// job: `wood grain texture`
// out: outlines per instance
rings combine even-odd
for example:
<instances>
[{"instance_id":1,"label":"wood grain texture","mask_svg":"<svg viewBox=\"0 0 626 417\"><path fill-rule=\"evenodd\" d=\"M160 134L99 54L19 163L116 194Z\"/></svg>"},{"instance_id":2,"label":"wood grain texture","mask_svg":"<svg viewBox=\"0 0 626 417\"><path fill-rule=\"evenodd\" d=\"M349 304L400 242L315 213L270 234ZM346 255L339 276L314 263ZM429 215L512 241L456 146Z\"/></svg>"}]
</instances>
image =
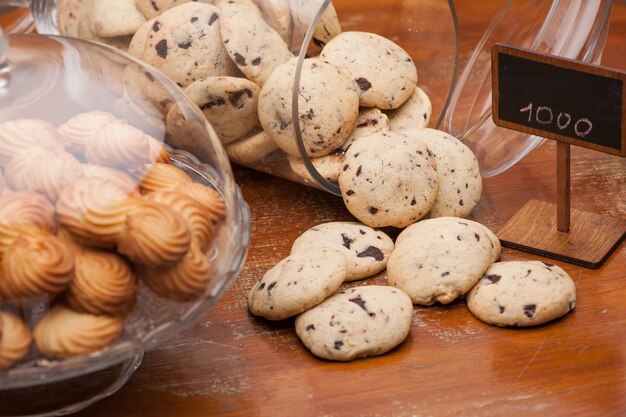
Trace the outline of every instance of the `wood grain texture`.
<instances>
[{"instance_id":1,"label":"wood grain texture","mask_svg":"<svg viewBox=\"0 0 626 417\"><path fill-rule=\"evenodd\" d=\"M614 217L574 209L571 214L571 229L570 225L570 211L566 213L567 217L568 231L564 233L559 226L559 216L565 214L561 213L558 205L536 200L529 200L500 230L497 234L503 246L524 251L594 269L598 268L620 244L626 234L626 220L618 217Z\"/></svg>"},{"instance_id":2,"label":"wood grain texture","mask_svg":"<svg viewBox=\"0 0 626 417\"><path fill-rule=\"evenodd\" d=\"M324 221L353 219L336 196L236 166L235 175L253 212L252 245L244 271L224 298L194 326L147 355L141 368L122 391L76 415L84 417L187 417L210 416L316 417L445 416L485 417L502 416L626 416L626 285L626 249L623 244L598 271L559 263L577 283L578 303L575 311L560 320L535 329L496 329L473 318L462 299L448 306L416 307L412 331L404 343L385 356L346 363L320 361L308 353L296 338L292 321L273 323L250 316L246 310L245 295L266 270L288 254L293 240L307 228ZM472 218L498 231L529 199L555 201L555 144L549 141L510 170L484 182L484 194ZM626 214L626 159L575 147L571 152L573 208L625 218ZM502 1L457 0L456 4L460 20L464 60ZM604 58L605 65L626 69L626 6L615 3L612 29ZM502 260L543 259L505 248ZM385 281L382 274L363 283Z\"/></svg>"}]
</instances>

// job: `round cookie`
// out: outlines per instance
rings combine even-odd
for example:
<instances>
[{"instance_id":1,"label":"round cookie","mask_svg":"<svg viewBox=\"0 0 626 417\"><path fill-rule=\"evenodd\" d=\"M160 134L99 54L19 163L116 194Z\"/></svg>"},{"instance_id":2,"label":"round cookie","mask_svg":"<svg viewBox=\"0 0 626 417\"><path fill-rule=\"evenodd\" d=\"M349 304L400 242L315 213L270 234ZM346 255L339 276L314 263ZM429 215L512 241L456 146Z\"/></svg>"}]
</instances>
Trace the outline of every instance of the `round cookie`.
<instances>
[{"instance_id":1,"label":"round cookie","mask_svg":"<svg viewBox=\"0 0 626 417\"><path fill-rule=\"evenodd\" d=\"M260 85L264 83L275 68L293 58L293 55L285 42L277 32L265 22L257 9L243 4L233 3L222 5L220 10L221 16L221 35L229 55L244 75L249 79Z\"/></svg>"},{"instance_id":2,"label":"round cookie","mask_svg":"<svg viewBox=\"0 0 626 417\"><path fill-rule=\"evenodd\" d=\"M314 308L300 315L295 321L296 333L303 343L314 355L328 360L347 361L359 358L384 354L401 343L408 335L411 325L413 310L410 298L400 290L386 286L360 286L341 291Z\"/></svg>"},{"instance_id":3,"label":"round cookie","mask_svg":"<svg viewBox=\"0 0 626 417\"><path fill-rule=\"evenodd\" d=\"M250 291L248 297L248 306L251 313L256 316L261 316L271 320L281 320L301 313L317 305L336 291L345 280L347 273L347 261L345 255L338 250L326 248L311 248L306 251L294 253L282 260L265 274L254 286Z\"/></svg>"},{"instance_id":4,"label":"round cookie","mask_svg":"<svg viewBox=\"0 0 626 417\"><path fill-rule=\"evenodd\" d=\"M133 35L146 20L144 16L135 4L135 0L112 0L102 1L94 0L89 15L89 22L91 31L101 37L115 37L129 35Z\"/></svg>"},{"instance_id":5,"label":"round cookie","mask_svg":"<svg viewBox=\"0 0 626 417\"><path fill-rule=\"evenodd\" d=\"M484 228L464 219L452 217L441 217L441 218L425 220L410 226L400 233L394 250L389 259L387 266L388 284L407 292L414 304L431 305L437 302L448 304L471 289L492 263L493 253L492 241Z\"/></svg>"},{"instance_id":6,"label":"round cookie","mask_svg":"<svg viewBox=\"0 0 626 417\"><path fill-rule=\"evenodd\" d=\"M137 7L145 17L145 18L150 19L159 15L172 8L184 3L186 3L193 0L134 0ZM212 4L214 1L203 1L201 2Z\"/></svg>"},{"instance_id":7,"label":"round cookie","mask_svg":"<svg viewBox=\"0 0 626 417\"><path fill-rule=\"evenodd\" d=\"M344 254L348 262L346 281L359 280L376 274L385 269L388 259L394 248L394 244L391 238L381 231L376 230L356 222L331 222L318 225L306 231L295 240L292 246L291 253L306 251L310 248L325 247L338 250Z\"/></svg>"},{"instance_id":8,"label":"round cookie","mask_svg":"<svg viewBox=\"0 0 626 417\"><path fill-rule=\"evenodd\" d=\"M562 316L573 310L576 304L576 288L574 283L565 271L556 265L544 262L534 261L497 262L487 270L482 278L467 295L467 305L472 314L484 322L498 326L524 327L542 324Z\"/></svg>"},{"instance_id":9,"label":"round cookie","mask_svg":"<svg viewBox=\"0 0 626 417\"><path fill-rule=\"evenodd\" d=\"M417 130L427 128L429 123L432 112L432 104L427 94L420 87L416 86L413 93L399 108L392 110L388 110L386 113L389 119L389 127L392 131L401 132L408 130Z\"/></svg>"},{"instance_id":10,"label":"round cookie","mask_svg":"<svg viewBox=\"0 0 626 417\"><path fill-rule=\"evenodd\" d=\"M339 175L345 163L345 154L348 148L357 140L362 137L375 133L388 131L388 121L387 116L378 109L374 108L362 108L359 113L355 126L349 136L339 148L327 155L311 158L311 162L320 175L330 182L337 183ZM315 182L306 168L303 161L299 158L289 156L288 158L291 169L298 175L306 180Z\"/></svg>"},{"instance_id":11,"label":"round cookie","mask_svg":"<svg viewBox=\"0 0 626 417\"><path fill-rule=\"evenodd\" d=\"M426 128L419 130L407 130L403 132L407 135L414 136L425 142L429 148L435 155L438 177L439 188L435 202L429 213L429 217L441 217L445 216L466 217L470 214L479 202L482 191L482 181L478 161L470 149L460 141L447 133L438 130Z\"/></svg>"},{"instance_id":12,"label":"round cookie","mask_svg":"<svg viewBox=\"0 0 626 417\"><path fill-rule=\"evenodd\" d=\"M278 147L265 131L261 130L260 132L228 144L224 147L229 159L233 162L244 165L252 164L264 158L278 149Z\"/></svg>"},{"instance_id":13,"label":"round cookie","mask_svg":"<svg viewBox=\"0 0 626 417\"><path fill-rule=\"evenodd\" d=\"M437 190L437 176L434 157L425 144L418 139L393 132L371 134L362 138L353 144L347 152L345 164L339 176L339 185L345 205L354 216L366 225L373 227L393 226L398 227L405 227L417 221L426 215L434 203Z\"/></svg>"},{"instance_id":14,"label":"round cookie","mask_svg":"<svg viewBox=\"0 0 626 417\"><path fill-rule=\"evenodd\" d=\"M220 77L206 77L195 82L185 88L185 92L194 103L198 105L207 120L215 130L222 143L226 144L243 137L259 126L258 114L257 110L258 104L259 87L253 82L242 78L222 76Z\"/></svg>"},{"instance_id":15,"label":"round cookie","mask_svg":"<svg viewBox=\"0 0 626 417\"><path fill-rule=\"evenodd\" d=\"M222 42L220 31L220 15L217 8L208 4L192 2L183 4L167 11L144 24L151 25L153 36L148 35L143 56L144 60L155 67L183 87L187 86L204 77L211 76L230 75L236 72L235 66L230 59Z\"/></svg>"},{"instance_id":16,"label":"round cookie","mask_svg":"<svg viewBox=\"0 0 626 417\"><path fill-rule=\"evenodd\" d=\"M289 47L293 33L293 23L288 0L264 0L259 3L259 5L262 15L267 23L278 33Z\"/></svg>"},{"instance_id":17,"label":"round cookie","mask_svg":"<svg viewBox=\"0 0 626 417\"><path fill-rule=\"evenodd\" d=\"M358 118L358 94L353 83L335 66L317 58L304 60L300 79L299 120L303 143L307 154L313 157L326 155L339 148L350 134ZM268 79L261 90L259 101L259 118L263 128L283 151L292 156L300 156L294 133L292 114L292 99L294 75L298 59L294 59L278 67Z\"/></svg>"},{"instance_id":18,"label":"round cookie","mask_svg":"<svg viewBox=\"0 0 626 417\"><path fill-rule=\"evenodd\" d=\"M341 33L341 28L334 5L331 1L328 6L324 11L318 24L315 29L311 40L318 46L322 46L329 42L332 38ZM293 19L294 25L300 34L305 35L316 16L322 2L306 0L289 0L289 5Z\"/></svg>"},{"instance_id":19,"label":"round cookie","mask_svg":"<svg viewBox=\"0 0 626 417\"><path fill-rule=\"evenodd\" d=\"M322 50L321 58L337 65L341 70L345 72L357 83L360 90L360 105L366 107L376 107L380 109L395 109L404 103L412 94L417 83L417 71L415 65L409 55L399 46L390 40L376 34L363 32L345 32L333 38Z\"/></svg>"}]
</instances>

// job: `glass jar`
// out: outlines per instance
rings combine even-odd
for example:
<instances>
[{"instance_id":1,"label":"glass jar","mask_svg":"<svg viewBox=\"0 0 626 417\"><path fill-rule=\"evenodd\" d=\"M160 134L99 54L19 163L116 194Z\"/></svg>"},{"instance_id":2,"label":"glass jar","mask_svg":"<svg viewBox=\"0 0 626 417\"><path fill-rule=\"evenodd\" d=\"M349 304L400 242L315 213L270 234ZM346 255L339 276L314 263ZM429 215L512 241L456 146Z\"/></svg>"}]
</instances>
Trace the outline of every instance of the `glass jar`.
<instances>
[{"instance_id":1,"label":"glass jar","mask_svg":"<svg viewBox=\"0 0 626 417\"><path fill-rule=\"evenodd\" d=\"M40 273L55 285L33 292L3 278L1 283L0 318L9 315L34 332L36 344L24 351L25 356L7 367L0 350L0 415L62 415L74 412L117 391L139 366L144 351L154 348L192 323L218 301L236 278L243 265L250 238L250 212L234 180L228 159L217 137L200 112L173 82L152 68L109 47L77 39L37 35L1 35L0 58L7 59L0 74L0 163L3 167L0 228L3 263L8 263L9 252L23 236L26 242L48 242L56 259L77 258L85 253L114 259L118 266L124 264L137 275L136 292L118 312L101 313L84 306L72 292L78 276L78 266L62 273ZM53 310L70 309L83 317L105 317L107 321L123 327L113 341L88 354L72 351L41 353L42 339L37 339L37 327ZM113 232L113 244L100 228L121 213L126 228L131 216L137 221L132 226L151 235L141 213L154 219L171 219L163 229L169 237L156 251L160 258L144 261L139 251L122 251L122 234L137 245L142 235L129 232ZM186 204L198 213L218 213L203 220L207 239L199 243L187 218L175 213L148 191L160 190L181 196L181 183L208 194L218 204L212 207L185 193ZM152 274L163 278L168 271L182 271L190 253L201 267L182 275L196 279L193 292L179 292L168 286L156 292ZM75 201L68 191L83 181L88 185L78 195L94 196L97 205L81 207L78 225L63 220L60 208ZM144 95L146 82L178 108L177 129L167 129L167 122L150 97ZM25 216L7 217L5 198L29 198ZM10 267L26 271L36 259L35 253L26 261L12 252ZM84 277L106 275L103 264L95 262L80 275ZM120 145L94 145L102 135L105 144L115 135L125 142ZM51 227L33 228L46 220L52 212ZM73 134L89 138L82 149ZM17 151L25 142L34 143L27 153ZM73 227L85 227L87 235L75 234ZM90 118L84 123L67 124L79 117ZM159 177L157 165L172 174ZM154 207L156 211L141 212L138 207ZM104 216L86 219L101 210ZM103 119L100 130L89 133ZM92 224L98 233L86 228L85 224ZM177 258L168 259L173 250Z\"/></svg>"}]
</instances>

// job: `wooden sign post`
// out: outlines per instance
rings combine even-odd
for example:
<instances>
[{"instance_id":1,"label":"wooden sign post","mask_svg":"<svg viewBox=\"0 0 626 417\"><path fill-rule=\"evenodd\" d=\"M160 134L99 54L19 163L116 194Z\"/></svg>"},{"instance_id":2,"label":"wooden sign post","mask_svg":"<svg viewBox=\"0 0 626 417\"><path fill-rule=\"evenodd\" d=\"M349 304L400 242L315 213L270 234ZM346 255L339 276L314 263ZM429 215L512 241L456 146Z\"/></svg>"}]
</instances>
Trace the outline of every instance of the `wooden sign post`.
<instances>
[{"instance_id":1,"label":"wooden sign post","mask_svg":"<svg viewBox=\"0 0 626 417\"><path fill-rule=\"evenodd\" d=\"M498 236L505 246L557 259L591 268L598 268L619 245L626 235L626 219L575 210L570 210L570 144L622 157L626 157L626 73L498 44L492 48L493 119L499 126L558 141L557 146L557 205L531 199L499 232Z\"/></svg>"}]
</instances>

